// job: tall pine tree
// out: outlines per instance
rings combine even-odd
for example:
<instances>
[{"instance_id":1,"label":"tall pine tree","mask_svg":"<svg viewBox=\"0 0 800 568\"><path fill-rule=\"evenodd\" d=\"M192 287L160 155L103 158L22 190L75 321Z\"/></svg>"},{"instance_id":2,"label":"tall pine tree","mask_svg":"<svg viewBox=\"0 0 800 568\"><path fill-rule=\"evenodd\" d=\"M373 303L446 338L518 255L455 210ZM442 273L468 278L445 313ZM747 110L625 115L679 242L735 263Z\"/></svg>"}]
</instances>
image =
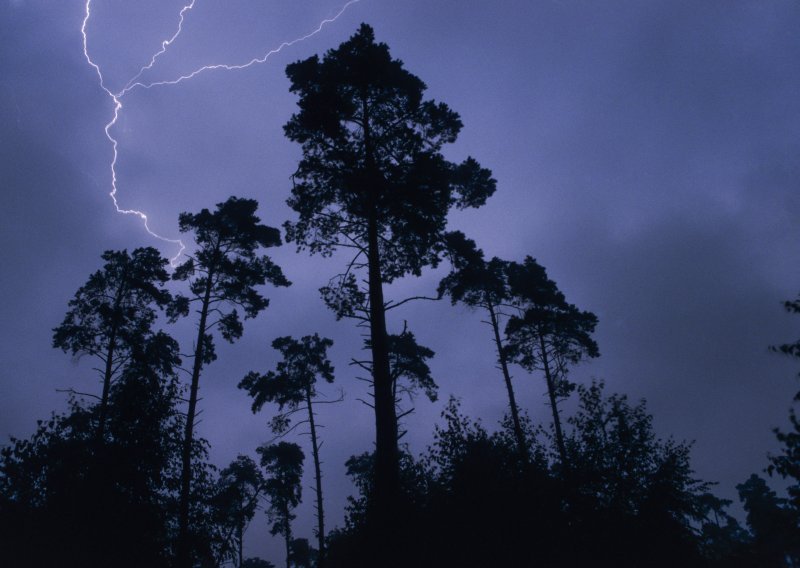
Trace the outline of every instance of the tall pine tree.
<instances>
[{"instance_id":1,"label":"tall pine tree","mask_svg":"<svg viewBox=\"0 0 800 568\"><path fill-rule=\"evenodd\" d=\"M376 43L372 28L364 23L355 35L336 49L328 51L321 60L317 55L287 66L292 92L299 96L299 109L285 126L286 137L302 145L303 156L294 175L294 185L289 203L299 218L286 226L288 240L313 253L329 255L339 248L352 251L353 259L336 288L360 299L369 333L373 379L376 434L376 455L374 505L375 520L387 535L399 493L398 427L392 384L384 286L407 274L419 275L424 267L437 264L444 249L443 239L449 208L480 207L496 188L490 173L470 157L461 164L450 163L441 153L444 146L455 141L462 126L459 116L444 104L422 99L426 85L403 67L403 62L392 58L386 44ZM360 268L366 271L366 289L360 291L352 271Z\"/></svg>"}]
</instances>

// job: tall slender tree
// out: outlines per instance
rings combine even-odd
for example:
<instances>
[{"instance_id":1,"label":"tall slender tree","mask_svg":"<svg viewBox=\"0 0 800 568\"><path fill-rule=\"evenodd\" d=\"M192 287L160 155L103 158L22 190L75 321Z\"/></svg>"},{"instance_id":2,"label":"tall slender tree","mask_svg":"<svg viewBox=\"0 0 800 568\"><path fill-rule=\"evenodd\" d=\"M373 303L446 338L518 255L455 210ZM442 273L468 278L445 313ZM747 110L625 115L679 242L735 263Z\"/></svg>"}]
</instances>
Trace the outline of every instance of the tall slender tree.
<instances>
[{"instance_id":1,"label":"tall slender tree","mask_svg":"<svg viewBox=\"0 0 800 568\"><path fill-rule=\"evenodd\" d=\"M476 247L474 241L467 239L462 232L448 233L447 240L453 270L439 283L439 296L448 295L454 305L460 302L469 307L484 309L488 316L487 324L491 327L497 355L497 361L504 380L507 392L514 433L520 453L524 461L529 461L528 444L522 427L509 368L508 354L501 333L502 319L509 309L515 311L514 298L508 285L508 269L511 264L496 257L487 262L482 251Z\"/></svg>"},{"instance_id":2,"label":"tall slender tree","mask_svg":"<svg viewBox=\"0 0 800 568\"><path fill-rule=\"evenodd\" d=\"M597 318L592 312L582 311L567 302L564 295L552 280L547 277L546 270L531 257L527 257L522 264L512 263L508 268L510 292L524 313L510 317L507 325L508 351L511 359L530 372L538 371L544 372L558 450L563 467L567 467L564 438L558 408L559 399L569 394L575 386L567 380L568 365L577 363L583 359L599 356L598 346L591 336L597 324Z\"/></svg>"},{"instance_id":3,"label":"tall slender tree","mask_svg":"<svg viewBox=\"0 0 800 568\"><path fill-rule=\"evenodd\" d=\"M198 318L184 439L179 516L178 568L190 568L193 555L189 532L189 515L192 481L191 449L193 444L200 375L203 367L215 359L213 335L217 331L226 341L233 342L243 334L243 328L237 309L242 309L245 318L253 318L268 306L269 301L260 294L256 288L268 282L275 286L286 286L290 284L278 266L266 255L258 256L259 249L281 245L279 229L263 225L255 214L258 205L255 200L230 197L227 201L218 204L214 213L205 208L196 214L182 213L179 218L180 232L193 232L197 248L196 253L174 271L173 279L188 282L191 296L179 296L169 310L173 319L188 315L191 306L195 307Z\"/></svg>"},{"instance_id":4,"label":"tall slender tree","mask_svg":"<svg viewBox=\"0 0 800 568\"><path fill-rule=\"evenodd\" d=\"M307 417L294 425L308 424L314 462L318 550L318 567L324 566L325 556L325 534L321 463L319 451L321 444L317 429L316 415L313 406L318 393L316 387L318 378L330 383L334 381L334 369L327 356L327 349L333 345L333 341L315 334L297 340L291 337L279 337L271 345L282 354L282 360L278 362L276 369L265 374L251 372L240 382L239 387L246 390L253 399L252 411L259 412L266 402L278 403L280 413L272 421L272 429L278 434L283 434L294 427L290 425L291 415L297 412L305 412Z\"/></svg>"},{"instance_id":5,"label":"tall slender tree","mask_svg":"<svg viewBox=\"0 0 800 568\"><path fill-rule=\"evenodd\" d=\"M130 255L127 251L106 251L102 256L105 263L102 269L92 274L69 303L69 309L61 325L54 329L53 346L76 355L90 355L101 362L99 370L102 385L97 420L96 437L102 439L105 432L111 387L131 359L134 350L152 336L152 326L157 316L157 309L166 307L172 296L162 287L170 279L166 269L167 261L152 247L135 249Z\"/></svg>"},{"instance_id":6,"label":"tall slender tree","mask_svg":"<svg viewBox=\"0 0 800 568\"><path fill-rule=\"evenodd\" d=\"M442 242L449 208L480 207L496 188L490 173L471 158L458 165L447 161L441 152L444 145L454 142L462 126L459 116L442 103L422 99L426 85L390 55L387 45L375 42L373 29L364 23L355 35L336 49L328 51L321 60L317 55L287 66L292 92L299 96L299 110L285 126L286 137L302 145L303 156L294 175L294 185L289 203L299 216L296 222L286 223L287 239L312 252L328 255L341 247L353 251L353 259L340 280L340 287L356 288L352 270L366 270L366 289L360 292L365 301L371 351L376 431L376 454L374 508L378 525L390 523L399 493L399 458L396 415L390 368L384 285L408 274L419 275L425 266L438 264L444 247Z\"/></svg>"},{"instance_id":7,"label":"tall slender tree","mask_svg":"<svg viewBox=\"0 0 800 568\"><path fill-rule=\"evenodd\" d=\"M271 534L275 535L280 534L284 536L285 540L287 568L290 568L292 553L291 547L292 541L291 521L295 518L293 510L300 503L302 496L302 489L301 482L303 470L304 453L297 443L279 442L278 444L261 446L257 450L261 458L261 464L266 472L265 492L270 501L268 515L273 524L271 528Z\"/></svg>"}]
</instances>

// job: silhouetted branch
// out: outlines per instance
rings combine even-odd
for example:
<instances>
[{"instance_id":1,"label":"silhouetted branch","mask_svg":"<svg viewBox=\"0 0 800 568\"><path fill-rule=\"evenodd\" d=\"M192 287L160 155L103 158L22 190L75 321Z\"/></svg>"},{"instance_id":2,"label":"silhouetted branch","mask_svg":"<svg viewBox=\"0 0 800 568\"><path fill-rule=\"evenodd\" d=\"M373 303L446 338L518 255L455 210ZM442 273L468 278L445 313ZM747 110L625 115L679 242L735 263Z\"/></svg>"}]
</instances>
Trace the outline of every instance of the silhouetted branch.
<instances>
[{"instance_id":1,"label":"silhouetted branch","mask_svg":"<svg viewBox=\"0 0 800 568\"><path fill-rule=\"evenodd\" d=\"M101 400L101 397L90 393L86 393L78 391L72 388L66 389L56 389L56 392L68 393L74 395L91 397L97 400Z\"/></svg>"},{"instance_id":2,"label":"silhouetted branch","mask_svg":"<svg viewBox=\"0 0 800 568\"><path fill-rule=\"evenodd\" d=\"M424 300L437 301L441 299L437 297L417 296L413 296L400 301L393 304L391 301L384 304L385 311L387 311L398 307L410 301L415 300Z\"/></svg>"}]
</instances>

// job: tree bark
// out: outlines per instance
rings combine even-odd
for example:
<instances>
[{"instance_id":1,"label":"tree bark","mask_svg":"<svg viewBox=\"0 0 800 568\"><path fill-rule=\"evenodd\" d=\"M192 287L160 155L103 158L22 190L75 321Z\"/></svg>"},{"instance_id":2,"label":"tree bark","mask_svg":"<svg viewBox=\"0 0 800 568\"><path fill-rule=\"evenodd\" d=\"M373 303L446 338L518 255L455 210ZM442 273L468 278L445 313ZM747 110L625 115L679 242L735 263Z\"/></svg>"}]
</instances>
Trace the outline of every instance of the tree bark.
<instances>
[{"instance_id":1,"label":"tree bark","mask_svg":"<svg viewBox=\"0 0 800 568\"><path fill-rule=\"evenodd\" d=\"M529 463L529 453L526 440L520 422L518 410L507 362L499 331L499 324L495 308L492 302L488 301L487 306L490 316L490 321L492 328L499 361L508 393L509 402L514 429L515 436L518 444L520 453L524 463Z\"/></svg>"},{"instance_id":2,"label":"tree bark","mask_svg":"<svg viewBox=\"0 0 800 568\"><path fill-rule=\"evenodd\" d=\"M318 555L317 568L324 568L325 562L325 541L324 518L321 471L318 442L312 406L311 391L310 386L306 392L306 399L309 417L309 421L312 444L312 454L314 462L315 471L316 493L318 548Z\"/></svg>"}]
</instances>

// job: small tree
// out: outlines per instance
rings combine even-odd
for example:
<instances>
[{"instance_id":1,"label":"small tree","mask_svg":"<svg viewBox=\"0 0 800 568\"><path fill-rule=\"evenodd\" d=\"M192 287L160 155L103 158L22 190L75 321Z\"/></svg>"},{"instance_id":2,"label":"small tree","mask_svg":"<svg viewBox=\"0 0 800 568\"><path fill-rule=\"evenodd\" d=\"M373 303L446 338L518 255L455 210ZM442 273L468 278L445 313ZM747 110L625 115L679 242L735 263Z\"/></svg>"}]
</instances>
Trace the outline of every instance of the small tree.
<instances>
[{"instance_id":1,"label":"small tree","mask_svg":"<svg viewBox=\"0 0 800 568\"><path fill-rule=\"evenodd\" d=\"M189 543L189 504L191 496L191 451L194 429L200 376L203 367L215 359L213 335L216 331L227 341L232 342L240 337L244 331L236 308L242 308L245 318L253 318L268 306L268 301L255 288L268 282L276 286L286 286L290 284L278 266L266 255L258 256L259 249L280 245L281 239L277 229L261 224L255 213L258 203L254 200L232 197L220 204L212 214L207 208L196 214L182 213L179 218L180 232L193 232L198 249L193 257L176 269L173 275L174 280L189 281L190 297L179 296L169 312L173 318L187 315L193 304L199 317L197 328L185 431L179 516L179 568L191 568L192 554Z\"/></svg>"},{"instance_id":2,"label":"small tree","mask_svg":"<svg viewBox=\"0 0 800 568\"><path fill-rule=\"evenodd\" d=\"M156 308L164 308L172 297L162 286L170 279L166 269L168 262L152 247L135 249L131 255L126 251L106 251L102 256L105 266L90 276L86 284L79 289L69 304L69 309L61 325L54 329L53 346L76 355L89 355L101 361L100 373L102 385L97 420L96 436L100 440L104 435L108 410L109 395L112 385L130 360L134 349L144 343L152 334L152 327L157 315Z\"/></svg>"},{"instance_id":3,"label":"small tree","mask_svg":"<svg viewBox=\"0 0 800 568\"><path fill-rule=\"evenodd\" d=\"M505 314L504 310L514 307L514 299L508 285L508 271L510 263L494 257L488 262L484 260L483 252L477 248L474 242L459 232L449 233L447 241L453 269L439 284L439 296L448 295L454 305L460 302L471 308L479 308L485 310L489 317L487 323L491 327L497 355L497 360L505 382L514 431L519 451L525 461L529 461L529 453L519 414L508 364L508 354L500 334L501 320Z\"/></svg>"},{"instance_id":4,"label":"small tree","mask_svg":"<svg viewBox=\"0 0 800 568\"><path fill-rule=\"evenodd\" d=\"M261 464L266 472L265 492L270 501L268 515L273 524L271 528L271 534L275 535L280 534L285 538L287 568L290 568L292 535L291 522L295 517L293 510L301 501L302 493L301 481L303 470L304 453L296 443L280 442L277 444L260 446L257 451L261 457Z\"/></svg>"},{"instance_id":5,"label":"small tree","mask_svg":"<svg viewBox=\"0 0 800 568\"><path fill-rule=\"evenodd\" d=\"M566 479L568 507L574 527L581 527L586 550L564 550L565 558L575 555L566 565L586 565L585 553L590 550L596 558L619 558L619 565L679 565L686 566L699 565L699 548L695 533L697 527L707 519L710 483L696 479L690 463L690 445L657 438L652 425L653 418L647 411L644 400L633 406L623 394L605 395L603 382L594 382L589 386L578 385L579 408L569 421L573 428L566 442L566 458L570 466L570 475Z\"/></svg>"},{"instance_id":6,"label":"small tree","mask_svg":"<svg viewBox=\"0 0 800 568\"><path fill-rule=\"evenodd\" d=\"M315 481L318 549L320 566L324 565L325 549L325 535L321 465L319 450L321 444L319 440L313 405L317 395L316 385L318 377L331 384L334 379L334 369L327 357L327 349L333 345L333 341L316 335L305 336L298 341L290 337L281 337L272 342L273 348L281 352L283 358L277 365L276 370L262 375L252 371L239 383L239 388L245 389L254 400L252 407L254 413L260 411L266 402L278 403L280 414L272 419L272 429L279 435L285 434L290 428L290 416L299 411L306 413L307 418L294 425L308 423L315 471Z\"/></svg>"},{"instance_id":7,"label":"small tree","mask_svg":"<svg viewBox=\"0 0 800 568\"><path fill-rule=\"evenodd\" d=\"M287 66L292 92L299 96L299 110L284 127L288 139L302 144L303 156L294 177L294 186L288 204L300 215L296 222L286 224L287 239L312 252L330 255L335 249L352 249L354 257L334 288L361 296L364 320L369 329L376 427L375 509L379 526L390 524L399 486L399 458L395 404L392 391L386 311L391 305L384 300L384 285L408 274L419 275L425 266L438 264L443 248L443 236L449 209L481 206L496 188L490 173L471 158L458 165L447 161L441 152L444 145L455 141L462 124L457 114L443 104L423 100L424 82L404 69L402 62L391 58L387 45L375 42L373 28L363 23L355 36L321 58L314 56ZM360 291L352 271L360 268L366 270L366 289Z\"/></svg>"},{"instance_id":8,"label":"small tree","mask_svg":"<svg viewBox=\"0 0 800 568\"><path fill-rule=\"evenodd\" d=\"M587 357L599 357L599 352L596 342L590 337L597 324L597 317L590 312L582 311L567 302L563 294L547 276L545 269L529 256L522 264L512 263L508 268L508 280L511 293L524 313L510 317L506 329L509 357L530 372L539 370L544 372L553 419L558 451L563 466L567 467L564 439L558 408L558 401L569 394L575 386L567 380L568 365L577 363Z\"/></svg>"},{"instance_id":9,"label":"small tree","mask_svg":"<svg viewBox=\"0 0 800 568\"><path fill-rule=\"evenodd\" d=\"M750 544L751 552L759 566L796 566L800 560L800 515L786 500L777 496L776 492L769 488L764 479L753 473L745 482L736 486L741 501L746 512L747 523L752 537Z\"/></svg>"},{"instance_id":10,"label":"small tree","mask_svg":"<svg viewBox=\"0 0 800 568\"><path fill-rule=\"evenodd\" d=\"M318 557L318 551L313 548L305 538L295 538L290 545L291 551L291 560L295 568L314 568L319 566Z\"/></svg>"},{"instance_id":11,"label":"small tree","mask_svg":"<svg viewBox=\"0 0 800 568\"><path fill-rule=\"evenodd\" d=\"M223 533L221 537L221 560L226 556L234 556L237 560L237 566L241 567L243 563L243 537L245 530L255 514L258 505L258 501L263 492L264 486L264 479L255 462L247 456L239 455L229 466L223 469L217 482L217 491L214 498L217 515L217 523L221 526Z\"/></svg>"}]
</instances>

